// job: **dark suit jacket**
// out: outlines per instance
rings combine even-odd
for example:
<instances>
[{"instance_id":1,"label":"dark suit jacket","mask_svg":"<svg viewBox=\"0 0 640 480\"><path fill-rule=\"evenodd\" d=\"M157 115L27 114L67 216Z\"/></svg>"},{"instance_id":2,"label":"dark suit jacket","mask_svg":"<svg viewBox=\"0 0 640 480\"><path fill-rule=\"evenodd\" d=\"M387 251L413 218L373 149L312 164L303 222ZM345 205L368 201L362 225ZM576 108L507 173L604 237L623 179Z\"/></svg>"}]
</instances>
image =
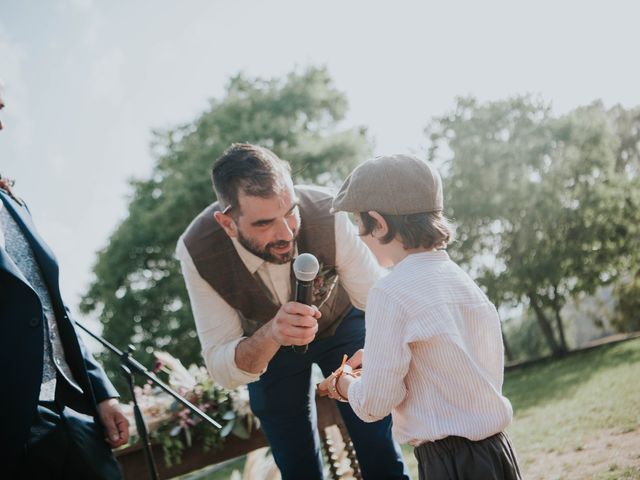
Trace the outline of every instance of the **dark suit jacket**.
<instances>
[{"instance_id":1,"label":"dark suit jacket","mask_svg":"<svg viewBox=\"0 0 640 480\"><path fill-rule=\"evenodd\" d=\"M4 249L0 247L0 459L10 463L18 457L28 436L37 408L43 367L44 324L45 319L42 305L39 298ZM32 248L48 288L59 327L59 332L67 361L84 394L70 400L73 409L97 419L96 403L118 395L99 364L87 353L75 330L67 308L64 304L59 290L58 265L53 253L38 234L27 207L15 201L4 190L0 189L0 200L22 229Z\"/></svg>"}]
</instances>

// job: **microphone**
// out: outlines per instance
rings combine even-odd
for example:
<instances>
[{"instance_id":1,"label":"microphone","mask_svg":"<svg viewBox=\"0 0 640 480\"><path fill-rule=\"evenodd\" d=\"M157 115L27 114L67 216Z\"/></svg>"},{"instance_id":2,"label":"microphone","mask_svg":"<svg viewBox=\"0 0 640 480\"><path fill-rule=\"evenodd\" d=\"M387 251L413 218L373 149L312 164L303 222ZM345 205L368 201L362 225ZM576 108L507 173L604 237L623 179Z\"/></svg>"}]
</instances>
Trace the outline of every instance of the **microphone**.
<instances>
[{"instance_id":1,"label":"microphone","mask_svg":"<svg viewBox=\"0 0 640 480\"><path fill-rule=\"evenodd\" d=\"M317 259L314 255L307 253L303 253L296 258L293 263L293 271L296 279L295 294L295 302L302 303L308 305L312 305L312 299L313 283L319 271L319 263ZM292 346L295 352L303 354L308 350L308 345L302 346Z\"/></svg>"}]
</instances>

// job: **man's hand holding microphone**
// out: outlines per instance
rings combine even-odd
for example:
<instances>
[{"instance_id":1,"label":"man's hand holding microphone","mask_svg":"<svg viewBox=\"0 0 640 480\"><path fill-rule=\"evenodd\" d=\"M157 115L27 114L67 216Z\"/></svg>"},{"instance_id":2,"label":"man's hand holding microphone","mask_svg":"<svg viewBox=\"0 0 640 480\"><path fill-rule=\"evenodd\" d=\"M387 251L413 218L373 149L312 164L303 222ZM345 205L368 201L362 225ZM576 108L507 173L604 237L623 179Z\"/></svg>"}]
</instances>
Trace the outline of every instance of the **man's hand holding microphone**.
<instances>
[{"instance_id":1,"label":"man's hand holding microphone","mask_svg":"<svg viewBox=\"0 0 640 480\"><path fill-rule=\"evenodd\" d=\"M263 371L271 359L282 346L291 346L296 353L304 354L307 350L307 345L314 340L318 330L318 320L322 316L317 307L311 305L312 299L313 282L317 275L320 266L315 256L308 254L300 254L293 263L293 268L296 279L295 300L281 306L274 317L251 336L245 338L237 345L235 353L235 362L238 367L246 372L257 373Z\"/></svg>"},{"instance_id":2,"label":"man's hand holding microphone","mask_svg":"<svg viewBox=\"0 0 640 480\"><path fill-rule=\"evenodd\" d=\"M318 329L317 321L321 316L320 311L313 304L313 283L319 271L319 262L313 254L303 253L296 258L293 263L293 270L296 280L296 284L294 297L295 301L289 302L281 307L272 321L272 337L279 344L285 346L291 346L296 353L306 354L309 344L314 339Z\"/></svg>"},{"instance_id":3,"label":"man's hand holding microphone","mask_svg":"<svg viewBox=\"0 0 640 480\"><path fill-rule=\"evenodd\" d=\"M296 302L289 302L281 306L281 307L271 322L271 335L274 341L283 346L292 346L297 349L306 349L306 345L314 339L318 329L318 324L317 320L321 317L320 311L314 306L310 306Z\"/></svg>"}]
</instances>

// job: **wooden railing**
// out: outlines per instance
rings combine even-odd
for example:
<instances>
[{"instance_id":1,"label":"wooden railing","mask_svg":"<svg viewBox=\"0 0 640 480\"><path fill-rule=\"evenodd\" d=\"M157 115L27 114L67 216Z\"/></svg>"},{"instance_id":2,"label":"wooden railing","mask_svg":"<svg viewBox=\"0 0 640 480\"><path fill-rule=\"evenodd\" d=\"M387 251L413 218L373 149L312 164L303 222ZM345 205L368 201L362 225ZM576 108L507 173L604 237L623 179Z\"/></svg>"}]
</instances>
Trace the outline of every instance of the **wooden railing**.
<instances>
[{"instance_id":1,"label":"wooden railing","mask_svg":"<svg viewBox=\"0 0 640 480\"><path fill-rule=\"evenodd\" d=\"M329 470L332 479L356 478L361 480L361 475L353 446L341 416L334 401L326 397L317 397L318 426L326 456L329 460ZM153 451L157 465L160 478L165 479L176 477L207 466L212 465L241 456L257 449L268 445L267 439L260 429L253 431L249 439L244 440L232 435L226 438L224 446L221 450L204 452L201 446L195 445L184 450L181 464L167 466L163 459L162 449L160 445L153 445ZM139 444L116 452L116 456L122 467L125 479L130 480L136 480L149 478L143 450Z\"/></svg>"}]
</instances>

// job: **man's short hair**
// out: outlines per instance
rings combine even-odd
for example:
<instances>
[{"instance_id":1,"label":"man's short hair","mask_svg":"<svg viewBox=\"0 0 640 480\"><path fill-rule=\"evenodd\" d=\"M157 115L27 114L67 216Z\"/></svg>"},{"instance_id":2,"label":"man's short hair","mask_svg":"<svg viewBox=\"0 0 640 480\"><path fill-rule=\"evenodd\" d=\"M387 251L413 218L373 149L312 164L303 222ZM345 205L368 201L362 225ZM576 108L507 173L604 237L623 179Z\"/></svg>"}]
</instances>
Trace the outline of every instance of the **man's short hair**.
<instances>
[{"instance_id":1,"label":"man's short hair","mask_svg":"<svg viewBox=\"0 0 640 480\"><path fill-rule=\"evenodd\" d=\"M247 195L268 198L283 191L290 179L290 165L267 148L256 145L244 143L233 143L215 162L212 168L212 178L213 186L222 210L226 212L232 212L236 215L240 214L238 201L240 189Z\"/></svg>"},{"instance_id":2,"label":"man's short hair","mask_svg":"<svg viewBox=\"0 0 640 480\"><path fill-rule=\"evenodd\" d=\"M401 215L380 214L386 221L388 228L387 234L379 240L384 244L390 243L397 235L402 243L404 249L422 248L433 249L445 248L454 238L454 230L447 218L443 216L441 211ZM361 224L360 236L366 236L372 233L379 223L368 212L360 212Z\"/></svg>"}]
</instances>

